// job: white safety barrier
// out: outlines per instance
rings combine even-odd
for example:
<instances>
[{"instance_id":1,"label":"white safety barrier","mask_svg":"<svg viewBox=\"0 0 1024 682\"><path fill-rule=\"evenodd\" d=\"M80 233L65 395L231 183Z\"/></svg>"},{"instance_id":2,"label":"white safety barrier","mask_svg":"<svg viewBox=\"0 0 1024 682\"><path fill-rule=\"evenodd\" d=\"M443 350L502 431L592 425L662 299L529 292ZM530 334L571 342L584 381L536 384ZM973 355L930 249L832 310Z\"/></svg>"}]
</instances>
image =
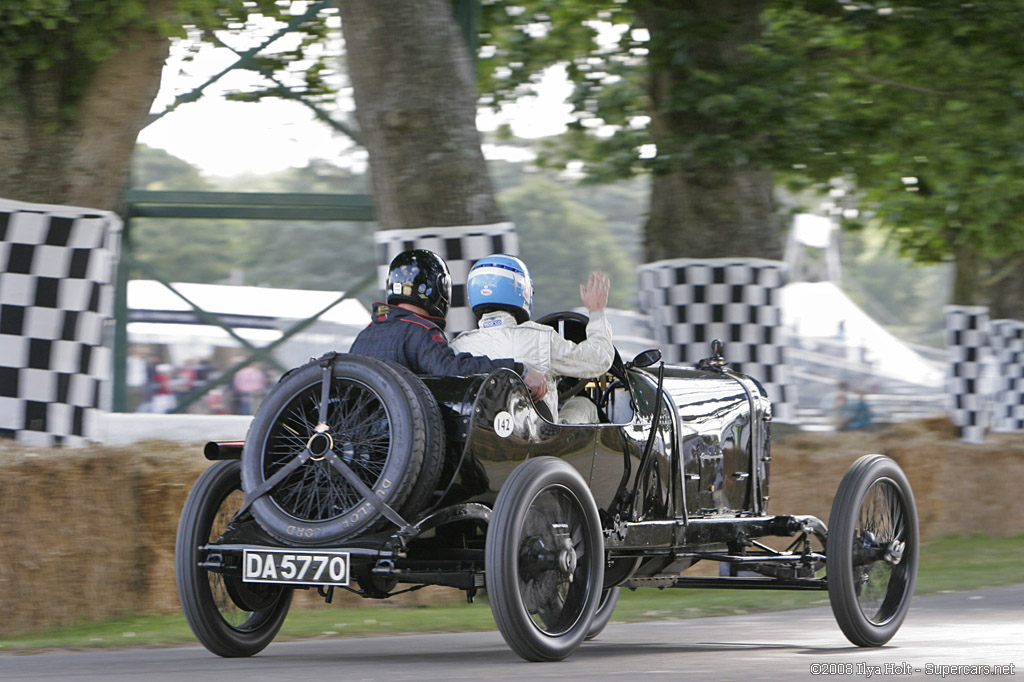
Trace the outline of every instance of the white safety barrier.
<instances>
[{"instance_id":1,"label":"white safety barrier","mask_svg":"<svg viewBox=\"0 0 1024 682\"><path fill-rule=\"evenodd\" d=\"M989 308L982 306L947 306L945 310L946 316L946 340L949 359L948 389L950 414L959 436L964 442L979 443L984 442L984 434L988 427L988 407L982 380L989 339Z\"/></svg>"},{"instance_id":2,"label":"white safety barrier","mask_svg":"<svg viewBox=\"0 0 1024 682\"><path fill-rule=\"evenodd\" d=\"M1024 321L1001 319L990 322L992 344L998 366L999 383L993 421L993 431L1000 432L1024 433Z\"/></svg>"},{"instance_id":3,"label":"white safety barrier","mask_svg":"<svg viewBox=\"0 0 1024 682\"><path fill-rule=\"evenodd\" d=\"M109 407L111 351L109 327L113 317L114 285L123 221L114 213L94 209L24 203L0 199L0 398L0 436L40 446L85 444L94 431L99 415Z\"/></svg>"},{"instance_id":4,"label":"white safety barrier","mask_svg":"<svg viewBox=\"0 0 1024 682\"><path fill-rule=\"evenodd\" d=\"M721 258L717 259L670 259L647 264L640 267L640 298L642 311L651 316L656 338L664 352L666 361L684 365L694 365L711 354L711 340L718 339L724 343L726 360L731 368L749 375L763 384L774 406L774 419L781 421L792 421L795 402L794 389L787 382L784 360L784 344L779 297L784 281L785 264L779 261L749 258Z\"/></svg>"}]
</instances>

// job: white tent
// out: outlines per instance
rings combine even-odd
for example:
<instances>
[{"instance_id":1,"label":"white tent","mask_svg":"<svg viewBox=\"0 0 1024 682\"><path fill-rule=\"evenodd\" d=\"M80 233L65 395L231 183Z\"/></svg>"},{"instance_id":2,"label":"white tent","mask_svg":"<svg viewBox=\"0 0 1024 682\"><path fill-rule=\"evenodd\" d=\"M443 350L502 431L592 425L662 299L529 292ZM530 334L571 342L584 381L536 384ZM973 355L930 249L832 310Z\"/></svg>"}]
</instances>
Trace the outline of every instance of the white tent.
<instances>
[{"instance_id":1,"label":"white tent","mask_svg":"<svg viewBox=\"0 0 1024 682\"><path fill-rule=\"evenodd\" d=\"M311 317L340 297L342 292L186 283L171 283L176 290L207 312L256 318L297 320ZM133 280L128 283L128 306L130 311L146 310L161 311L188 311L193 310L183 299L159 282L147 280ZM369 312L364 305L354 298L346 298L319 317L320 321L347 324L367 325L370 320Z\"/></svg>"},{"instance_id":2,"label":"white tent","mask_svg":"<svg viewBox=\"0 0 1024 682\"><path fill-rule=\"evenodd\" d=\"M329 306L341 296L340 292L186 283L172 283L173 287L203 310L221 319L240 337L257 347L264 346L282 337L285 331L300 321L311 317ZM203 322L188 303L159 282L135 279L128 283L129 320L127 330L129 342L167 345L172 363L179 364L190 358L210 355L215 347L240 347L240 343L223 328ZM279 360L291 364L297 364L328 350L347 350L356 333L370 322L370 313L359 300L346 298L322 314L314 324L288 340L278 352Z\"/></svg>"},{"instance_id":3,"label":"white tent","mask_svg":"<svg viewBox=\"0 0 1024 682\"><path fill-rule=\"evenodd\" d=\"M851 354L863 351L870 357L875 373L886 377L924 386L941 388L944 377L942 369L922 356L883 328L862 310L834 282L796 282L782 287L780 304L784 327L803 342L819 339L844 343Z\"/></svg>"}]
</instances>

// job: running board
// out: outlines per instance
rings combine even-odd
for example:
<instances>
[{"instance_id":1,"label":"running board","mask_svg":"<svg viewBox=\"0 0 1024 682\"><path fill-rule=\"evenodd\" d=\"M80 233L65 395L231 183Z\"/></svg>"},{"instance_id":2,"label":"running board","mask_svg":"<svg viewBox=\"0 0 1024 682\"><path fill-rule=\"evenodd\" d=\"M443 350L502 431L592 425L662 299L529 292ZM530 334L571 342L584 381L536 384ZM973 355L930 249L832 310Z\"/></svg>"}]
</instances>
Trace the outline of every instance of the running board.
<instances>
[{"instance_id":1,"label":"running board","mask_svg":"<svg viewBox=\"0 0 1024 682\"><path fill-rule=\"evenodd\" d=\"M671 588L702 588L735 589L792 590L828 590L826 579L808 578L790 578L786 579L769 577L701 577L679 576L665 576L663 577L635 578L623 582L620 586L632 589L644 587Z\"/></svg>"}]
</instances>

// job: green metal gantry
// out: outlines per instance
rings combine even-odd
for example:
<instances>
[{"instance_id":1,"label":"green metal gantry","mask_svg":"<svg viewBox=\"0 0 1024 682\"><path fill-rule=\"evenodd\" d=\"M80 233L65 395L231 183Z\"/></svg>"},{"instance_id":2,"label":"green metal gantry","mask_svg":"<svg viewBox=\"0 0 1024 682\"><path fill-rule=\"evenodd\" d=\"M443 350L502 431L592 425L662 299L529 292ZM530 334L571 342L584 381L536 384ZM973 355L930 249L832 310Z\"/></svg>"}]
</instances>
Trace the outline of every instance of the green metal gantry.
<instances>
[{"instance_id":1,"label":"green metal gantry","mask_svg":"<svg viewBox=\"0 0 1024 682\"><path fill-rule=\"evenodd\" d=\"M127 406L125 386L128 342L127 335L128 308L127 301L128 269L135 267L162 284L188 304L205 323L225 329L248 353L247 357L226 370L223 374L192 391L180 400L174 411L182 411L212 389L230 380L238 370L256 360L262 360L284 371L271 354L275 348L316 321L321 316L343 300L358 293L375 281L375 273L369 275L310 318L301 320L285 331L281 337L267 346L255 347L214 315L204 310L147 266L133 257L131 245L131 226L133 219L146 218L200 219L205 218L234 219L369 222L375 220L370 195L329 195L319 194L162 191L130 190L126 195L127 208L122 236L122 258L118 268L115 295L115 319L113 381L113 412L124 412Z\"/></svg>"}]
</instances>

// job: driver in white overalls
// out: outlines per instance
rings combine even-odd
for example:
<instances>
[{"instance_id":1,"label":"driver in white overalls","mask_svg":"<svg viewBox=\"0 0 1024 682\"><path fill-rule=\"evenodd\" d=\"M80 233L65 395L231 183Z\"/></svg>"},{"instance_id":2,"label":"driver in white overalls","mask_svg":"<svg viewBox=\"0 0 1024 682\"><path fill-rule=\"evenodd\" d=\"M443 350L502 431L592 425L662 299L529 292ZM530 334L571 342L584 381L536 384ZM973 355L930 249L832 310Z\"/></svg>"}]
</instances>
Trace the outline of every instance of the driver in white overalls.
<instances>
[{"instance_id":1,"label":"driver in white overalls","mask_svg":"<svg viewBox=\"0 0 1024 682\"><path fill-rule=\"evenodd\" d=\"M470 271L467 283L467 292L470 306L479 320L477 329L461 333L450 345L456 353L469 353L496 358L511 358L540 372L547 380L549 389L544 401L556 422L567 424L597 423L598 417L597 406L584 396L573 396L558 410L557 377L562 376L586 378L600 375L609 370L614 358L611 329L605 313L610 286L609 278L601 271L592 273L587 284L580 286L581 299L590 314L586 330L587 338L579 344L563 339L553 327L530 321L533 295L533 284L527 268L519 258L499 253L479 260Z\"/></svg>"}]
</instances>

